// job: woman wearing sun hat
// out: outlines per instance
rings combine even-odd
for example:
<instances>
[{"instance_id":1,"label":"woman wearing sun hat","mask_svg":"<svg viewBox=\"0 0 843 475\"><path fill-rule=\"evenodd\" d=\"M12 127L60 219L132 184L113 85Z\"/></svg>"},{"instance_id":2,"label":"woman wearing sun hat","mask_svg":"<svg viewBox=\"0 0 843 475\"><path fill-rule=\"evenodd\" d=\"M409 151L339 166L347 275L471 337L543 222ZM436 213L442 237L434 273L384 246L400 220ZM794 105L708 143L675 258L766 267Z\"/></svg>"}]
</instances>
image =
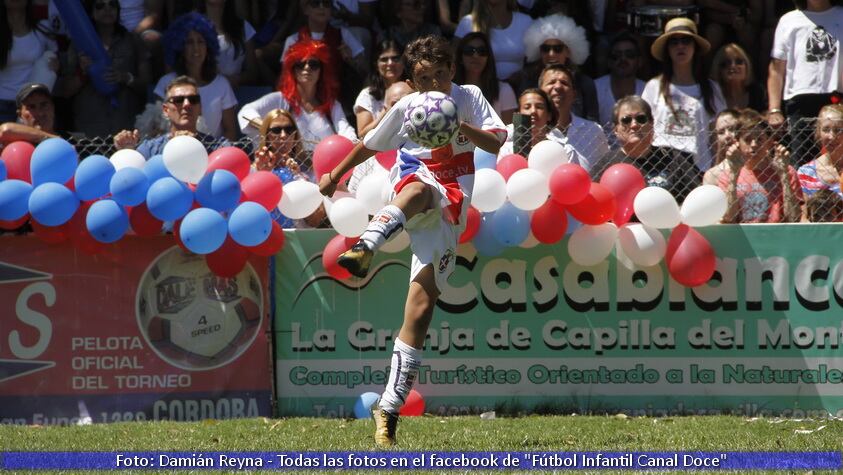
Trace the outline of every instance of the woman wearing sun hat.
<instances>
[{"instance_id":1,"label":"woman wearing sun hat","mask_svg":"<svg viewBox=\"0 0 843 475\"><path fill-rule=\"evenodd\" d=\"M650 80L645 86L642 96L652 107L655 120L655 145L668 146L695 154L695 163L701 172L711 167L708 124L718 112L727 106L717 83L709 79L705 69L704 56L710 49L710 44L698 34L696 24L688 18L674 18L666 24L664 33L655 40L651 48L652 56L663 63L663 73Z\"/></svg>"}]
</instances>

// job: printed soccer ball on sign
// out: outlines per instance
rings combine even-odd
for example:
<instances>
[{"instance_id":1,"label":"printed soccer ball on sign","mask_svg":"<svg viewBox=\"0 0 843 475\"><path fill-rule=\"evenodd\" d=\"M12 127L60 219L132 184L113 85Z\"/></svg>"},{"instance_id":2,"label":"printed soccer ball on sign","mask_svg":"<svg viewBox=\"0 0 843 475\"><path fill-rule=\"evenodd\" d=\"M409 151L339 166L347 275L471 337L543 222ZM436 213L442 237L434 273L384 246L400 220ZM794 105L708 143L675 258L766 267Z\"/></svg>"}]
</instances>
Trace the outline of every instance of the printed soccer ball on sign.
<instances>
[{"instance_id":1,"label":"printed soccer ball on sign","mask_svg":"<svg viewBox=\"0 0 843 475\"><path fill-rule=\"evenodd\" d=\"M451 97L441 92L431 91L432 92L421 93L411 100L405 112L405 122L409 138L415 143L431 149L442 147L449 144L458 131L459 127L459 121L456 103Z\"/></svg>"},{"instance_id":2,"label":"printed soccer ball on sign","mask_svg":"<svg viewBox=\"0 0 843 475\"><path fill-rule=\"evenodd\" d=\"M259 278L250 264L234 278L224 278L214 275L208 268L203 257L173 247L159 255L140 280L136 302L136 312L139 326L150 347L164 360L177 367L189 370L202 370L216 368L234 360L250 347L260 328L263 314L263 293Z\"/></svg>"}]
</instances>

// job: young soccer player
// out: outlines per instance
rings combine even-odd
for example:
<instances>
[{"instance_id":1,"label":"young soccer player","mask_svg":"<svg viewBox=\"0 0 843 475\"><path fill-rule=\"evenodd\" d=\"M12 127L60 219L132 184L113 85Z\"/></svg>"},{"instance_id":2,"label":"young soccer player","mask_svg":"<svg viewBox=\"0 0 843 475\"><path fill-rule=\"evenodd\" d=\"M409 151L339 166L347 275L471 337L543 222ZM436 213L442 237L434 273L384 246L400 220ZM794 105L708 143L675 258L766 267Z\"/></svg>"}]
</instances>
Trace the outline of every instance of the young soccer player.
<instances>
[{"instance_id":1,"label":"young soccer player","mask_svg":"<svg viewBox=\"0 0 843 475\"><path fill-rule=\"evenodd\" d=\"M399 149L397 161L389 174L394 193L391 202L376 214L357 243L338 258L338 263L356 276L365 278L373 255L392 235L406 228L411 237L412 260L409 289L404 311L404 320L393 350L390 373L386 388L373 412L376 424L375 441L380 446L394 445L399 412L418 374L425 337L441 287L455 267L457 240L464 227L473 185L473 150L475 145L495 155L506 138L505 126L476 86L460 86L452 83L455 68L449 42L440 36L426 36L411 42L404 53L410 72L412 86L419 92L437 91L450 95L457 105L460 123L459 132L447 146L431 150L409 141L403 119L408 104L418 93L408 95L399 100L381 120L335 169L320 178L320 192L331 197L342 175L379 151Z\"/></svg>"}]
</instances>

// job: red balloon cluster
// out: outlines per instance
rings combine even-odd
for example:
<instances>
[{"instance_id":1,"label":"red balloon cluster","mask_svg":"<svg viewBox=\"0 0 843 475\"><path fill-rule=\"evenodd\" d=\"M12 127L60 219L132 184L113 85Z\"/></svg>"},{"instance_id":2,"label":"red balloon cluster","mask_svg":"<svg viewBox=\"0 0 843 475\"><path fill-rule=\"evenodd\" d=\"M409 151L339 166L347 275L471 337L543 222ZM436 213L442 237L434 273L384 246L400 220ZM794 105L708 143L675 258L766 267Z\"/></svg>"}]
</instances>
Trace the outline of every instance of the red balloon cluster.
<instances>
[{"instance_id":1,"label":"red balloon cluster","mask_svg":"<svg viewBox=\"0 0 843 475\"><path fill-rule=\"evenodd\" d=\"M313 164L314 170L317 180L335 168L351 151L354 147L353 142L349 139L340 135L332 135L321 140L314 149L313 154ZM350 178L352 170L350 170L340 178L342 183Z\"/></svg>"}]
</instances>

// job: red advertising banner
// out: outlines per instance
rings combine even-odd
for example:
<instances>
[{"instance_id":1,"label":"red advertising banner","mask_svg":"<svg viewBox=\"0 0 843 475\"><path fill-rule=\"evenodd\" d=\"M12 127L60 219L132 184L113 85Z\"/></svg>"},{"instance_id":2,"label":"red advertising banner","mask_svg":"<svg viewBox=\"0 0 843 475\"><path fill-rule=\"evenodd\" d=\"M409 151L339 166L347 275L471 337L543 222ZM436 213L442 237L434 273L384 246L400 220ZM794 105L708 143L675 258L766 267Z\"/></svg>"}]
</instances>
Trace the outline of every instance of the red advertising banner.
<instances>
[{"instance_id":1,"label":"red advertising banner","mask_svg":"<svg viewBox=\"0 0 843 475\"><path fill-rule=\"evenodd\" d=\"M31 236L1 236L0 241L0 423L33 424L67 424L140 420L189 420L271 416L271 371L267 333L268 325L267 258L254 258L235 279L215 277L208 269L203 257L183 252L170 237L143 238L127 237L96 256L87 255L68 245L48 245Z\"/></svg>"}]
</instances>

